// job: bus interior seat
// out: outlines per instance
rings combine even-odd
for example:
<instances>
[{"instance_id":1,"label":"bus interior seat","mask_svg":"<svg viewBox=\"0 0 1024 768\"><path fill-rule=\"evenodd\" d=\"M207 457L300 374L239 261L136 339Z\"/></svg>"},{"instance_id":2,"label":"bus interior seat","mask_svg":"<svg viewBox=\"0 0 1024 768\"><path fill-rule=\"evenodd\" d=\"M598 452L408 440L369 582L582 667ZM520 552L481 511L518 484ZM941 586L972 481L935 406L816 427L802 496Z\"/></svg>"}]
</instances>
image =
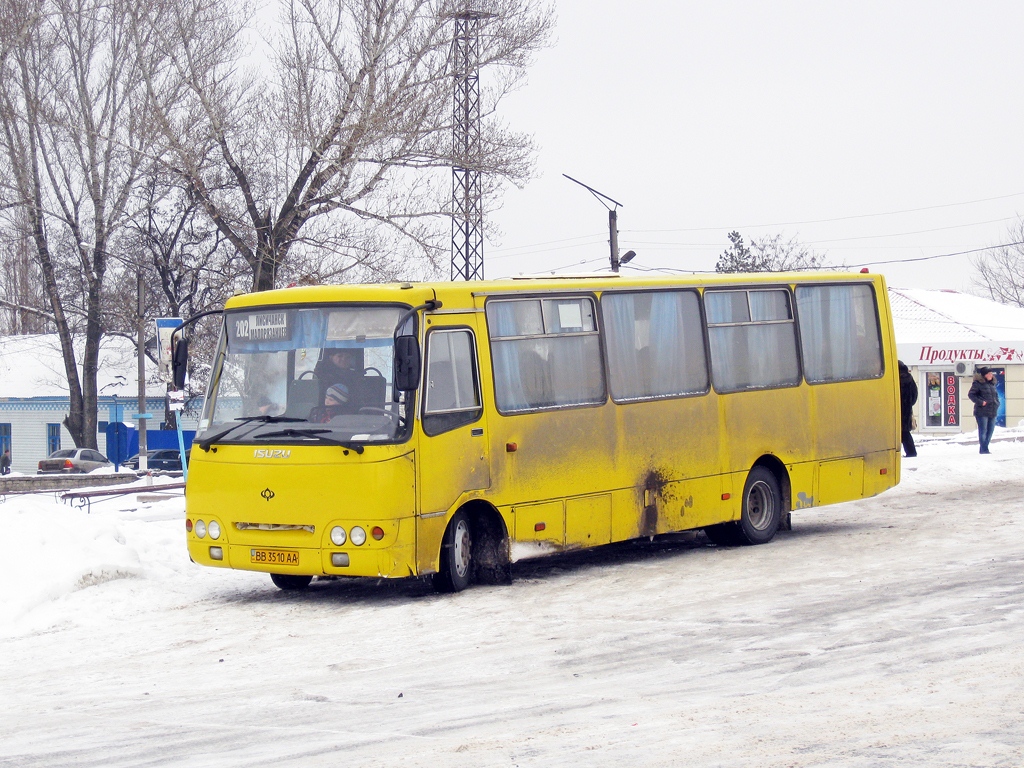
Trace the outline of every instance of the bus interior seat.
<instances>
[{"instance_id":1,"label":"bus interior seat","mask_svg":"<svg viewBox=\"0 0 1024 768\"><path fill-rule=\"evenodd\" d=\"M385 409L386 380L383 376L371 375L360 378L358 387L354 388L353 395L353 404L358 408L368 407L378 409Z\"/></svg>"},{"instance_id":2,"label":"bus interior seat","mask_svg":"<svg viewBox=\"0 0 1024 768\"><path fill-rule=\"evenodd\" d=\"M284 415L296 418L306 418L314 407L321 405L319 382L315 377L290 381L287 407Z\"/></svg>"}]
</instances>

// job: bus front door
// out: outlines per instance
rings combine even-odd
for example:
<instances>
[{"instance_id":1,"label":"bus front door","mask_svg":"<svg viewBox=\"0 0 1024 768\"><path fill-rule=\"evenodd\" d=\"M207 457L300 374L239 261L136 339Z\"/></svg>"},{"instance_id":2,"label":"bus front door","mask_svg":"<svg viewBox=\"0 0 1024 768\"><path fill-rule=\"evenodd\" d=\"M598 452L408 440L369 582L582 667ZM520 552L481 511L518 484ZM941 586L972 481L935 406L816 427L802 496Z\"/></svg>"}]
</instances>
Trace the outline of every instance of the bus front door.
<instances>
[{"instance_id":1,"label":"bus front door","mask_svg":"<svg viewBox=\"0 0 1024 768\"><path fill-rule=\"evenodd\" d=\"M449 513L467 494L490 487L490 474L474 330L475 318L468 313L464 318L457 315L447 315L443 326L433 317L426 336L424 376L421 409L422 436L417 454L417 485L419 500L417 536L417 565L419 573L428 573L434 570Z\"/></svg>"}]
</instances>

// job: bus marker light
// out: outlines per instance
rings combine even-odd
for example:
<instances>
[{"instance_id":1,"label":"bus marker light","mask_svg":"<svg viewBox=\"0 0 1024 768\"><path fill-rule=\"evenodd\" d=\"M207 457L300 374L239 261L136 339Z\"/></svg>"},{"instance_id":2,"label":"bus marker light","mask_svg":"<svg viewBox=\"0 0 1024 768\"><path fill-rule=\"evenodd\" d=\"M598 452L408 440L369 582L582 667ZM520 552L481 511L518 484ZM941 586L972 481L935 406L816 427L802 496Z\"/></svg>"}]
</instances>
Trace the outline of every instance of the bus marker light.
<instances>
[{"instance_id":1,"label":"bus marker light","mask_svg":"<svg viewBox=\"0 0 1024 768\"><path fill-rule=\"evenodd\" d=\"M371 534L374 539L378 541L384 538L384 532L382 528L378 526L376 526L371 530Z\"/></svg>"},{"instance_id":2,"label":"bus marker light","mask_svg":"<svg viewBox=\"0 0 1024 768\"><path fill-rule=\"evenodd\" d=\"M881 468L880 470L880 474L883 475L887 475L888 470L886 469L888 468Z\"/></svg>"},{"instance_id":3,"label":"bus marker light","mask_svg":"<svg viewBox=\"0 0 1024 768\"><path fill-rule=\"evenodd\" d=\"M331 562L333 567L345 567L349 566L349 557L348 553L335 552L331 554Z\"/></svg>"},{"instance_id":4,"label":"bus marker light","mask_svg":"<svg viewBox=\"0 0 1024 768\"><path fill-rule=\"evenodd\" d=\"M211 539L218 539L220 535L221 531L220 524L216 521L210 521L207 527L209 535Z\"/></svg>"},{"instance_id":5,"label":"bus marker light","mask_svg":"<svg viewBox=\"0 0 1024 768\"><path fill-rule=\"evenodd\" d=\"M335 546L341 546L345 543L347 536L345 529L340 526L336 526L331 529L330 537L332 542Z\"/></svg>"},{"instance_id":6,"label":"bus marker light","mask_svg":"<svg viewBox=\"0 0 1024 768\"><path fill-rule=\"evenodd\" d=\"M366 542L366 533L364 529L358 526L352 528L350 536L351 537L351 541L354 545L359 546Z\"/></svg>"},{"instance_id":7,"label":"bus marker light","mask_svg":"<svg viewBox=\"0 0 1024 768\"><path fill-rule=\"evenodd\" d=\"M544 522L539 522L534 525L534 530L538 532L543 531L546 529L546 523Z\"/></svg>"},{"instance_id":8,"label":"bus marker light","mask_svg":"<svg viewBox=\"0 0 1024 768\"><path fill-rule=\"evenodd\" d=\"M194 527L195 533L197 537L201 538L205 537L206 533L206 524L201 520L197 520Z\"/></svg>"},{"instance_id":9,"label":"bus marker light","mask_svg":"<svg viewBox=\"0 0 1024 768\"><path fill-rule=\"evenodd\" d=\"M507 452L516 452L518 448L517 443L513 442L507 442L505 448Z\"/></svg>"},{"instance_id":10,"label":"bus marker light","mask_svg":"<svg viewBox=\"0 0 1024 768\"><path fill-rule=\"evenodd\" d=\"M730 493L723 493L721 497L722 500L728 500L732 497Z\"/></svg>"},{"instance_id":11,"label":"bus marker light","mask_svg":"<svg viewBox=\"0 0 1024 768\"><path fill-rule=\"evenodd\" d=\"M211 546L209 549L210 558L214 560L223 561L223 551L221 547L217 546Z\"/></svg>"},{"instance_id":12,"label":"bus marker light","mask_svg":"<svg viewBox=\"0 0 1024 768\"><path fill-rule=\"evenodd\" d=\"M192 519L186 519L185 523L186 531L190 533L192 532L193 528L193 524L191 520Z\"/></svg>"}]
</instances>

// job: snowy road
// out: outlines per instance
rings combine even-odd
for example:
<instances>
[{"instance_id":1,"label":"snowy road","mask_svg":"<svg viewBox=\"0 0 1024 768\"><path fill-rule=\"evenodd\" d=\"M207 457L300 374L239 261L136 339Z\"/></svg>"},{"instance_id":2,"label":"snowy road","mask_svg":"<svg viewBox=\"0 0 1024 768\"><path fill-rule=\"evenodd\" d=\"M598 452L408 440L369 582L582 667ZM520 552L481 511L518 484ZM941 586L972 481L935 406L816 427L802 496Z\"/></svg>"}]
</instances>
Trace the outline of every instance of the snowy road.
<instances>
[{"instance_id":1,"label":"snowy road","mask_svg":"<svg viewBox=\"0 0 1024 768\"><path fill-rule=\"evenodd\" d=\"M420 583L327 582L300 594L280 593L264 575L204 569L191 565L184 550L181 502L106 502L87 516L44 500L10 499L0 510L8 535L0 578L0 766L673 766L1022 766L1024 758L1024 444L998 443L993 456L978 456L975 447L925 444L896 489L876 499L797 513L793 529L762 548L717 549L690 535L517 564L514 584L439 597Z\"/></svg>"}]
</instances>

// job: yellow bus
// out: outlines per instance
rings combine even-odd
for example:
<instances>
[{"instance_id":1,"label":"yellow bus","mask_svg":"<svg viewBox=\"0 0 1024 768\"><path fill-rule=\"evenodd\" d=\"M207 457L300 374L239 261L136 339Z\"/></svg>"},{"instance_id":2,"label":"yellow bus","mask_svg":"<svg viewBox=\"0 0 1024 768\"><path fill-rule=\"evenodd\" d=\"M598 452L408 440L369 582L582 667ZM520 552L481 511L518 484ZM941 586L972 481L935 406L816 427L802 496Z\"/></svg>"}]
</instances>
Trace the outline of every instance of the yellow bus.
<instances>
[{"instance_id":1,"label":"yellow bus","mask_svg":"<svg viewBox=\"0 0 1024 768\"><path fill-rule=\"evenodd\" d=\"M725 546L767 543L794 511L876 495L900 481L899 401L896 350L885 282L881 275L780 273L674 278L591 277L520 279L475 282L301 287L237 296L229 300L189 468L186 496L188 553L197 564L267 572L279 588L302 589L315 577L430 577L441 591L459 591L474 582L507 582L516 559L701 528L714 543Z\"/></svg>"}]
</instances>

